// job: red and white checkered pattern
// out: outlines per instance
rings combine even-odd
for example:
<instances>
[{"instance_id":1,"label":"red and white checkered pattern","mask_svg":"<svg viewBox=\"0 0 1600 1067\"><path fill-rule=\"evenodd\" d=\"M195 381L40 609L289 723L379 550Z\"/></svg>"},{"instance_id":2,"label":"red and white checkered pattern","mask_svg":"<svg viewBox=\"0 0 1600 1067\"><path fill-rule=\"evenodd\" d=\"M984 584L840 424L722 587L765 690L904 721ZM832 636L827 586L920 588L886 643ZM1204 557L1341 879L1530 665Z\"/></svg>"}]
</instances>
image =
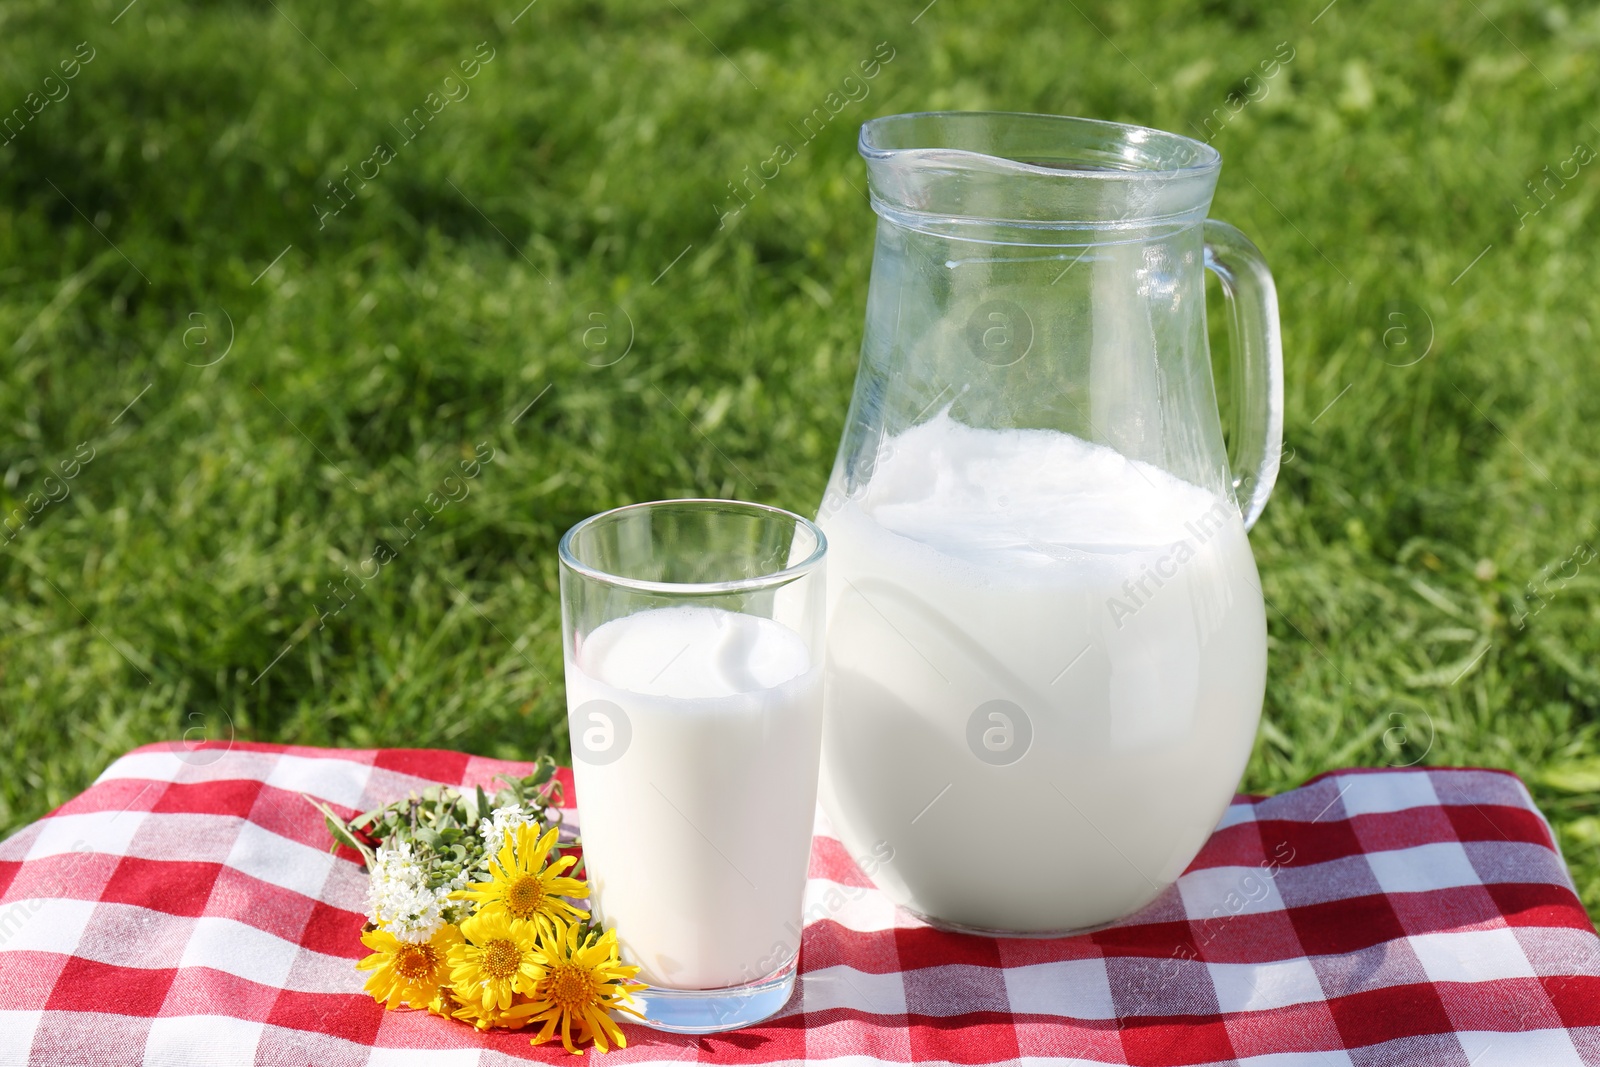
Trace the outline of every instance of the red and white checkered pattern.
<instances>
[{"instance_id":1,"label":"red and white checkered pattern","mask_svg":"<svg viewBox=\"0 0 1600 1067\"><path fill-rule=\"evenodd\" d=\"M1239 798L1180 883L1133 919L1096 934L1056 940L995 940L937 932L888 904L820 821L812 858L800 990L782 1015L750 1030L696 1039L626 1025L630 1046L605 1062L688 1061L719 1063L981 1063L1363 1067L1386 1064L1471 1066L1600 1064L1600 945L1543 821L1517 778L1494 770L1417 770L1332 772L1277 798ZM448 752L323 750L249 744L197 749L182 745L143 747L115 762L85 794L0 844L0 1065L128 1064L460 1067L567 1058L559 1047L532 1049L525 1034L478 1032L419 1012L385 1012L361 991L359 930L366 875L349 859L330 855L322 820L297 794L311 794L352 815L437 781L470 785L527 767Z\"/></svg>"}]
</instances>

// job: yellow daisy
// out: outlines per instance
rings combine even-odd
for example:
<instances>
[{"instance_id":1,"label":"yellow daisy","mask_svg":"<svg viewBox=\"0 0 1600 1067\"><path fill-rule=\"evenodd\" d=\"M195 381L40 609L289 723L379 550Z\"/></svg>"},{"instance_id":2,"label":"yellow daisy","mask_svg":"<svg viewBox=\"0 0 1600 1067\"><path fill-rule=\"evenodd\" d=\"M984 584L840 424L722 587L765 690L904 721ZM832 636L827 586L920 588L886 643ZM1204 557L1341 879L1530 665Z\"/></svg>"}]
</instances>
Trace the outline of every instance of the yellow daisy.
<instances>
[{"instance_id":1,"label":"yellow daisy","mask_svg":"<svg viewBox=\"0 0 1600 1067\"><path fill-rule=\"evenodd\" d=\"M631 981L640 968L621 964L615 931L600 933L555 919L553 935L542 942L537 957L543 973L527 993L528 1001L511 1009L511 1014L526 1016L532 1022L543 1022L543 1029L530 1040L535 1045L551 1040L559 1029L562 1044L570 1054L583 1054L575 1045L592 1039L601 1052L626 1047L626 1036L607 1012L617 1009L643 1019L644 1015L631 1006L631 992L645 988L644 984Z\"/></svg>"},{"instance_id":2,"label":"yellow daisy","mask_svg":"<svg viewBox=\"0 0 1600 1067\"><path fill-rule=\"evenodd\" d=\"M463 1003L455 998L449 986L441 986L439 993L428 1006L429 1013L445 1018L467 1022L480 1031L498 1027L516 1030L528 1025L526 1016L514 1016L502 1011L485 1009L477 1002Z\"/></svg>"},{"instance_id":3,"label":"yellow daisy","mask_svg":"<svg viewBox=\"0 0 1600 1067\"><path fill-rule=\"evenodd\" d=\"M452 991L448 985L441 985L437 993L428 1004L427 1009L429 1013L447 1019L452 1018L454 1013L461 1005L455 998Z\"/></svg>"},{"instance_id":4,"label":"yellow daisy","mask_svg":"<svg viewBox=\"0 0 1600 1067\"><path fill-rule=\"evenodd\" d=\"M454 1018L470 1024L481 1032L492 1028L521 1029L529 1023L525 1015L513 1015L508 1011L484 1009L480 1003L469 1002L460 1004L452 1014Z\"/></svg>"},{"instance_id":5,"label":"yellow daisy","mask_svg":"<svg viewBox=\"0 0 1600 1067\"><path fill-rule=\"evenodd\" d=\"M380 927L363 933L361 940L373 953L358 963L357 969L374 971L364 988L388 1009L393 1010L403 1003L415 1008L424 1008L439 994L441 985L447 981L447 960L452 949L461 943L463 937L455 925L444 924L425 942L402 941Z\"/></svg>"},{"instance_id":6,"label":"yellow daisy","mask_svg":"<svg viewBox=\"0 0 1600 1067\"><path fill-rule=\"evenodd\" d=\"M547 859L557 840L558 829L553 827L539 837L537 825L525 825L507 829L503 844L496 858L489 863L490 878L451 895L453 899L476 901L479 912L501 908L513 918L536 923L542 932L549 933L551 919L585 919L589 915L562 898L567 897L586 898L590 890L585 882L561 875L577 862L570 855L547 865Z\"/></svg>"},{"instance_id":7,"label":"yellow daisy","mask_svg":"<svg viewBox=\"0 0 1600 1067\"><path fill-rule=\"evenodd\" d=\"M466 942L454 946L448 955L449 978L455 998L463 1004L476 1001L487 1011L503 1010L509 1007L515 992L528 992L543 975L543 968L537 958L537 927L532 923L513 918L504 909L477 912L461 924L460 931Z\"/></svg>"}]
</instances>

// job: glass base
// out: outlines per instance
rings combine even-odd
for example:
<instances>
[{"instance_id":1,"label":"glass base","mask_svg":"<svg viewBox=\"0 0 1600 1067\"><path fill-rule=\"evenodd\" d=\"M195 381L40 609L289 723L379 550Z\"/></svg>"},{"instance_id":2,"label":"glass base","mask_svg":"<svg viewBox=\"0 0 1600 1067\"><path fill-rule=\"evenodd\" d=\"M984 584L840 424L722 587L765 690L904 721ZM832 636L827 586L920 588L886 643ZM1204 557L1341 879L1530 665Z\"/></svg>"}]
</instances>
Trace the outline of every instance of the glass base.
<instances>
[{"instance_id":1,"label":"glass base","mask_svg":"<svg viewBox=\"0 0 1600 1067\"><path fill-rule=\"evenodd\" d=\"M989 938L1030 939L1056 939L1097 932L1115 925L1120 919L1094 925L1068 929L1039 931L1022 931L970 926L932 917L908 908L910 913L933 928L946 932L973 935Z\"/></svg>"},{"instance_id":2,"label":"glass base","mask_svg":"<svg viewBox=\"0 0 1600 1067\"><path fill-rule=\"evenodd\" d=\"M676 989L651 986L632 995L645 1017L645 1024L656 1029L673 1033L702 1034L730 1031L753 1025L773 1016L787 1004L795 985L797 970L797 957L768 977L748 984L714 989Z\"/></svg>"}]
</instances>

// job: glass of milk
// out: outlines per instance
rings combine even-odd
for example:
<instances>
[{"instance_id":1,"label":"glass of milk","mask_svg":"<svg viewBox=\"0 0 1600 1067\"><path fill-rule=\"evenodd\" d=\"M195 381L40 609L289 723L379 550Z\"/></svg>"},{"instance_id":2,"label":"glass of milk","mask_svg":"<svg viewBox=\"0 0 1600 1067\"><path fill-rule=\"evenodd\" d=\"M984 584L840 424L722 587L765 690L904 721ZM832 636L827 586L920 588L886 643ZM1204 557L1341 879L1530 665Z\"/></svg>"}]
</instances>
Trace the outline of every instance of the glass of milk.
<instances>
[{"instance_id":1,"label":"glass of milk","mask_svg":"<svg viewBox=\"0 0 1600 1067\"><path fill-rule=\"evenodd\" d=\"M566 532L559 549L568 717L580 825L594 914L618 932L624 961L638 965L648 988L638 996L651 1025L674 1032L705 1033L736 1029L769 1017L784 1007L794 986L820 759L826 539L813 523L787 511L753 503L700 499L640 503L591 516Z\"/></svg>"}]
</instances>

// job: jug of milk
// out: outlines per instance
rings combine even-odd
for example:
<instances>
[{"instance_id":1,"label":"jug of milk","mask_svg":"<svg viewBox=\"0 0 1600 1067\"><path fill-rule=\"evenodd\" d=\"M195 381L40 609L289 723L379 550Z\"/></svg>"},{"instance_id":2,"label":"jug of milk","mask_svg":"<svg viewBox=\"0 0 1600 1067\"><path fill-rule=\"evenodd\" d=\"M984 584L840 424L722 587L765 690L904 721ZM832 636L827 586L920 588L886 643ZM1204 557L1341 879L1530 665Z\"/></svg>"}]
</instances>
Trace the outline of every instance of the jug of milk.
<instances>
[{"instance_id":1,"label":"jug of milk","mask_svg":"<svg viewBox=\"0 0 1600 1067\"><path fill-rule=\"evenodd\" d=\"M1275 289L1260 252L1236 229L1206 217L1221 164L1215 149L1179 135L1114 123L1035 115L930 112L869 121L860 134L878 226L859 372L838 458L817 520L831 544L821 803L851 855L880 857L872 879L898 903L938 926L989 933L1049 936L1095 928L1135 912L1175 882L1224 814L1250 753L1262 705L1267 660L1263 595L1245 532L1262 511L1277 475L1282 429L1282 371ZM1205 318L1204 270L1218 274L1230 316L1233 384L1227 443L1215 394Z\"/></svg>"}]
</instances>

